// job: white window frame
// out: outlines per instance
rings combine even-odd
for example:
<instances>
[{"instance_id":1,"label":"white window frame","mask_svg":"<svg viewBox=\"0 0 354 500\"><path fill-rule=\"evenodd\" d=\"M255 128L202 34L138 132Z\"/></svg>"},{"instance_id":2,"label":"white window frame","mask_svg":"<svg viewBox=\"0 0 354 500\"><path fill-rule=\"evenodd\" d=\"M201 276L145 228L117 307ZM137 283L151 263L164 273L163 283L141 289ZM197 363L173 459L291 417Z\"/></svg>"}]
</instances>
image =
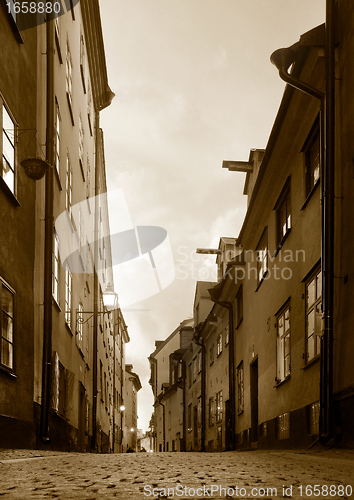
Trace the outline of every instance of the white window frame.
<instances>
[{"instance_id":1,"label":"white window frame","mask_svg":"<svg viewBox=\"0 0 354 500\"><path fill-rule=\"evenodd\" d=\"M66 48L66 90L67 98L71 114L72 120L73 118L73 65L71 52L70 47L69 40L67 37Z\"/></svg>"},{"instance_id":2,"label":"white window frame","mask_svg":"<svg viewBox=\"0 0 354 500\"><path fill-rule=\"evenodd\" d=\"M53 248L53 262L52 285L52 294L55 301L59 306L59 282L60 274L59 276L60 265L60 261L59 248L60 244L59 237L55 229L54 228L54 233L53 237L54 241Z\"/></svg>"},{"instance_id":3,"label":"white window frame","mask_svg":"<svg viewBox=\"0 0 354 500\"><path fill-rule=\"evenodd\" d=\"M72 274L69 269L66 269L65 274L65 321L69 328L71 328L72 318Z\"/></svg>"},{"instance_id":4,"label":"white window frame","mask_svg":"<svg viewBox=\"0 0 354 500\"><path fill-rule=\"evenodd\" d=\"M237 408L238 414L242 413L244 409L244 372L243 361L241 361L237 368Z\"/></svg>"},{"instance_id":5,"label":"white window frame","mask_svg":"<svg viewBox=\"0 0 354 500\"><path fill-rule=\"evenodd\" d=\"M290 304L288 303L277 316L277 375L276 379L277 383L282 382L290 377L291 367L291 323Z\"/></svg>"},{"instance_id":6,"label":"white window frame","mask_svg":"<svg viewBox=\"0 0 354 500\"><path fill-rule=\"evenodd\" d=\"M215 400L216 402L215 408L216 422L218 422L222 421L223 415L223 401L222 390L218 392L217 391Z\"/></svg>"},{"instance_id":7,"label":"white window frame","mask_svg":"<svg viewBox=\"0 0 354 500\"><path fill-rule=\"evenodd\" d=\"M222 353L223 347L223 341L222 332L220 332L217 337L217 357Z\"/></svg>"},{"instance_id":8,"label":"white window frame","mask_svg":"<svg viewBox=\"0 0 354 500\"><path fill-rule=\"evenodd\" d=\"M0 174L4 182L13 195L16 196L17 170L17 134L18 126L10 110L3 99L0 92L0 102L1 110L0 121L1 125L0 148L1 153ZM8 129L5 121L6 118L11 121L12 127ZM8 171L4 174L4 167L5 163L8 167ZM12 179L11 183L6 177L11 171L9 179ZM6 153L4 144L8 144L6 148L7 152ZM12 158L9 157L10 152Z\"/></svg>"},{"instance_id":9,"label":"white window frame","mask_svg":"<svg viewBox=\"0 0 354 500\"><path fill-rule=\"evenodd\" d=\"M307 281L305 285L306 293L305 292L306 302L306 363L308 363L317 357L320 353L321 317L322 291L322 276L321 269L317 269ZM313 301L309 304L310 296L309 290L312 283L313 285ZM313 354L310 356L309 349L309 344L310 338L313 343Z\"/></svg>"},{"instance_id":10,"label":"white window frame","mask_svg":"<svg viewBox=\"0 0 354 500\"><path fill-rule=\"evenodd\" d=\"M72 190L73 192L72 179L73 175L71 162L70 159L69 152L67 152L66 173L66 210L68 211L71 221L72 215Z\"/></svg>"}]
</instances>

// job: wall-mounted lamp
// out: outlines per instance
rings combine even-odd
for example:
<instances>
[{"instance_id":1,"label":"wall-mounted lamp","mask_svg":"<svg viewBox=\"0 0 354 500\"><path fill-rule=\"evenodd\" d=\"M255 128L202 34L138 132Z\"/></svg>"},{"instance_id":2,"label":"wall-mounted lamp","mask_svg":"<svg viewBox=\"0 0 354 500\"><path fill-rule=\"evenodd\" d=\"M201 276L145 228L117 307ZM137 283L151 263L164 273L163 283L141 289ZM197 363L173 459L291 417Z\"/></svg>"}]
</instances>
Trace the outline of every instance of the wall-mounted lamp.
<instances>
[{"instance_id":1,"label":"wall-mounted lamp","mask_svg":"<svg viewBox=\"0 0 354 500\"><path fill-rule=\"evenodd\" d=\"M103 300L103 304L104 308L103 311L97 311L98 315L109 313L113 311L118 308L118 295L114 291L112 284L108 283L106 289L102 294ZM77 308L76 315L76 324L82 324L86 323L95 315L95 311L84 311ZM86 320L81 316L84 314L91 314Z\"/></svg>"}]
</instances>

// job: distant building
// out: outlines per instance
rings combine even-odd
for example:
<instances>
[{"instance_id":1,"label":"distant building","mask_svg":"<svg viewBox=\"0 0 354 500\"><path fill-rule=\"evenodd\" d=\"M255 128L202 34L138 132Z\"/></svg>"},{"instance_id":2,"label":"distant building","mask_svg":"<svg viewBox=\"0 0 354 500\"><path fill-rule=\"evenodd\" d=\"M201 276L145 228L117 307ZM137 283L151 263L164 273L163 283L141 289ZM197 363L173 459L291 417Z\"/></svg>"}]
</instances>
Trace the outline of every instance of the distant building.
<instances>
[{"instance_id":1,"label":"distant building","mask_svg":"<svg viewBox=\"0 0 354 500\"><path fill-rule=\"evenodd\" d=\"M137 393L142 388L139 376L133 372L133 364L125 364L125 377L124 400L124 420L123 443L123 452L130 451L137 451L138 424L137 405Z\"/></svg>"}]
</instances>

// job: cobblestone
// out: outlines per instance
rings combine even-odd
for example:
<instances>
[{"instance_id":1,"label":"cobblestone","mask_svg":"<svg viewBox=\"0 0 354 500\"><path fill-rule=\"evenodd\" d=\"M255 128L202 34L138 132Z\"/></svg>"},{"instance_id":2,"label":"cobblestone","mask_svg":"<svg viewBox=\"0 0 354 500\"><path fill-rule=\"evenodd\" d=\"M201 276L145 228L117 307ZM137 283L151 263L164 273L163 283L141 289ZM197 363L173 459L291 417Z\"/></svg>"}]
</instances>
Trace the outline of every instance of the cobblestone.
<instances>
[{"instance_id":1,"label":"cobblestone","mask_svg":"<svg viewBox=\"0 0 354 500\"><path fill-rule=\"evenodd\" d=\"M210 498L217 499L238 498L275 500L275 498L311 498L354 499L354 451L328 450L319 452L263 451L215 453L148 453L101 455L29 450L0 450L0 499L39 499L58 498L64 500L76 499L97 500L101 498L125 500L151 498Z\"/></svg>"}]
</instances>

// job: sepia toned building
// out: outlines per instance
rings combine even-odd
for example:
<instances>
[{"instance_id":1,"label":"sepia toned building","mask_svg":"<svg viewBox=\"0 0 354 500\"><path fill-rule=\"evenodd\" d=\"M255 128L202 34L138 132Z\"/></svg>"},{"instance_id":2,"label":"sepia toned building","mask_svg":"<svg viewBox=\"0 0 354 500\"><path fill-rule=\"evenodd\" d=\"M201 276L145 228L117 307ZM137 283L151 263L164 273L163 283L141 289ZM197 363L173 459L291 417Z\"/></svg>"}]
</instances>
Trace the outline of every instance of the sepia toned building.
<instances>
[{"instance_id":1,"label":"sepia toned building","mask_svg":"<svg viewBox=\"0 0 354 500\"><path fill-rule=\"evenodd\" d=\"M103 132L100 126L100 114L110 103L114 95L109 88L98 0L77 2L61 2L61 15L47 22L37 17L33 23L24 21L24 14L16 14L14 9L0 8L2 51L0 58L1 142L2 157L0 183L2 233L9 236L0 248L0 266L2 321L0 369L0 417L1 421L0 446L50 447L56 449L105 452L122 451L123 423L119 418L124 396L124 344L130 340L123 316L116 303L112 312L105 306L104 299L114 295Z\"/></svg>"},{"instance_id":2,"label":"sepia toned building","mask_svg":"<svg viewBox=\"0 0 354 500\"><path fill-rule=\"evenodd\" d=\"M123 452L130 451L137 451L138 437L137 393L142 387L139 376L133 372L133 365L127 363L125 366L124 408L124 420L123 443Z\"/></svg>"}]
</instances>

